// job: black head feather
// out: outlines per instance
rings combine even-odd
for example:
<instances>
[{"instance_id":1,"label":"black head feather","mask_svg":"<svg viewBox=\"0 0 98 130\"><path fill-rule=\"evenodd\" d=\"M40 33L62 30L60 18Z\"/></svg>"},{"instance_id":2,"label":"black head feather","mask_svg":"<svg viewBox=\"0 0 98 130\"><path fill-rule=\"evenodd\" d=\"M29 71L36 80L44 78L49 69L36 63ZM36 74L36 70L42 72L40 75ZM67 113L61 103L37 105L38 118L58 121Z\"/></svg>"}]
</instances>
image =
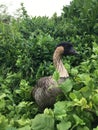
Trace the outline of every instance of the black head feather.
<instances>
[{"instance_id":1,"label":"black head feather","mask_svg":"<svg viewBox=\"0 0 98 130\"><path fill-rule=\"evenodd\" d=\"M60 46L64 47L64 54L62 55L76 55L77 53L74 49L72 43L68 42L63 42L57 45L57 47L61 47Z\"/></svg>"},{"instance_id":2,"label":"black head feather","mask_svg":"<svg viewBox=\"0 0 98 130\"><path fill-rule=\"evenodd\" d=\"M57 47L60 46L72 46L72 43L68 42L62 42L58 44Z\"/></svg>"}]
</instances>

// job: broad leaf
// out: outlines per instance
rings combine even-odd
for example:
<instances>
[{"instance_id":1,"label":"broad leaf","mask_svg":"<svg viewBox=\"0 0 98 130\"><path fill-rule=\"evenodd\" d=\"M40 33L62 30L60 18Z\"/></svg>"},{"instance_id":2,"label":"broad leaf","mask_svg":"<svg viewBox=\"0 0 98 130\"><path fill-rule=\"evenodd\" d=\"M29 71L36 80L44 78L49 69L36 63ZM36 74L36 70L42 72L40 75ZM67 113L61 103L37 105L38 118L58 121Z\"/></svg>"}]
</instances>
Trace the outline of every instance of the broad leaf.
<instances>
[{"instance_id":1,"label":"broad leaf","mask_svg":"<svg viewBox=\"0 0 98 130\"><path fill-rule=\"evenodd\" d=\"M52 116L44 114L38 114L32 121L32 130L54 130L54 118Z\"/></svg>"},{"instance_id":2,"label":"broad leaf","mask_svg":"<svg viewBox=\"0 0 98 130\"><path fill-rule=\"evenodd\" d=\"M59 85L59 86L62 90L66 96L66 93L71 91L72 87L73 87L72 82L70 79L66 79L63 83Z\"/></svg>"},{"instance_id":3,"label":"broad leaf","mask_svg":"<svg viewBox=\"0 0 98 130\"><path fill-rule=\"evenodd\" d=\"M63 121L57 125L57 130L69 130L69 129L71 126L71 122L67 122Z\"/></svg>"}]
</instances>

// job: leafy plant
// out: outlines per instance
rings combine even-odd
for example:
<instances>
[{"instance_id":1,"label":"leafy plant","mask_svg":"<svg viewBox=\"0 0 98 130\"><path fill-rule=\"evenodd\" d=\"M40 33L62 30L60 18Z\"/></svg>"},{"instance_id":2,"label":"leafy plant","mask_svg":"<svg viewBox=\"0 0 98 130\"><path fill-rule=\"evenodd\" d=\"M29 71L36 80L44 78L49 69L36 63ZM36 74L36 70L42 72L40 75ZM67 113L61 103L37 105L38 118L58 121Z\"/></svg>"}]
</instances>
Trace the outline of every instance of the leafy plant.
<instances>
[{"instance_id":1,"label":"leafy plant","mask_svg":"<svg viewBox=\"0 0 98 130\"><path fill-rule=\"evenodd\" d=\"M98 130L98 66L98 27L98 0L73 0L69 6L64 6L62 12L61 16L58 17L55 13L52 18L44 17L30 17L27 13L23 4L21 4L21 8L17 15L17 18L10 16L7 12L7 8L1 4L0 9L0 129L5 130L42 130L82 130ZM55 71L52 61L52 55L56 45L62 41L68 41L72 42L76 49L79 53L79 57L66 57L63 61L64 65L69 72L70 78L68 79L60 85L58 87L63 91L64 95L63 99L57 100L52 109L45 108L44 112L40 113L36 104L34 100L31 96L31 91L34 87L36 82L39 78L44 76L53 75L53 77L56 81L60 79L58 72Z\"/></svg>"}]
</instances>

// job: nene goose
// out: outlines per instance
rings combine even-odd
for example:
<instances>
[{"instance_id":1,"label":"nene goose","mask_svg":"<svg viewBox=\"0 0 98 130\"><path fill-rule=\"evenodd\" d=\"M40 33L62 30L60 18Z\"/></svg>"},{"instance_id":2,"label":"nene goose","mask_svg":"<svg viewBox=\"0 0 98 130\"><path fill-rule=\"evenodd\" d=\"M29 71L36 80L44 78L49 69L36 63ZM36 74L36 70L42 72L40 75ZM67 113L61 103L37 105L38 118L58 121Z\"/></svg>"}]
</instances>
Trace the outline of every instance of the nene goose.
<instances>
[{"instance_id":1,"label":"nene goose","mask_svg":"<svg viewBox=\"0 0 98 130\"><path fill-rule=\"evenodd\" d=\"M54 52L53 57L53 62L55 67L59 74L60 78L58 82L55 81L52 76L47 77L43 77L40 79L38 81L35 87L32 91L32 95L34 98L40 109L42 109L42 110L46 108L46 107L50 107L53 106L53 105L56 101L56 97L61 93L63 92L61 90L58 86L57 88L58 84L60 84L62 81L63 83L65 79L69 77L69 75L63 64L61 59L63 55L64 56L71 55L76 55L77 53L73 48L72 44L67 42L67 43L66 42L58 44Z\"/></svg>"}]
</instances>

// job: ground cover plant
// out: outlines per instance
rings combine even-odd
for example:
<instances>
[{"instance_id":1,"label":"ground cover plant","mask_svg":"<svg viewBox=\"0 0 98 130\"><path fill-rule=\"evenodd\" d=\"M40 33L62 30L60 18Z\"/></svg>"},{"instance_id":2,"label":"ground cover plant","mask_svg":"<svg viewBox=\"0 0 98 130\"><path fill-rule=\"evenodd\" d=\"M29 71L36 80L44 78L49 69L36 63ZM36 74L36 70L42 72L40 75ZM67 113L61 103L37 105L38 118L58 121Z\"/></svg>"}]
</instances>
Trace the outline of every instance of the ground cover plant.
<instances>
[{"instance_id":1,"label":"ground cover plant","mask_svg":"<svg viewBox=\"0 0 98 130\"><path fill-rule=\"evenodd\" d=\"M5 6L0 6L0 130L98 130L98 35L98 0L73 0L69 6L64 6L62 12L61 16L58 17L55 13L51 18L45 17L30 17L27 13L25 9L23 4L21 4L21 8L17 15L17 18L9 15L5 10L6 10ZM58 87L63 90L64 96L61 101L60 97L54 105L54 108L47 108L42 112L40 113L36 104L34 100L31 96L31 91L37 81L40 77L52 75L57 81L59 77L57 71L56 73L52 61L52 55L56 45L62 41L71 41L80 55L76 58L72 57L66 57L63 62L68 71L70 75L70 79L69 79Z\"/></svg>"}]
</instances>

